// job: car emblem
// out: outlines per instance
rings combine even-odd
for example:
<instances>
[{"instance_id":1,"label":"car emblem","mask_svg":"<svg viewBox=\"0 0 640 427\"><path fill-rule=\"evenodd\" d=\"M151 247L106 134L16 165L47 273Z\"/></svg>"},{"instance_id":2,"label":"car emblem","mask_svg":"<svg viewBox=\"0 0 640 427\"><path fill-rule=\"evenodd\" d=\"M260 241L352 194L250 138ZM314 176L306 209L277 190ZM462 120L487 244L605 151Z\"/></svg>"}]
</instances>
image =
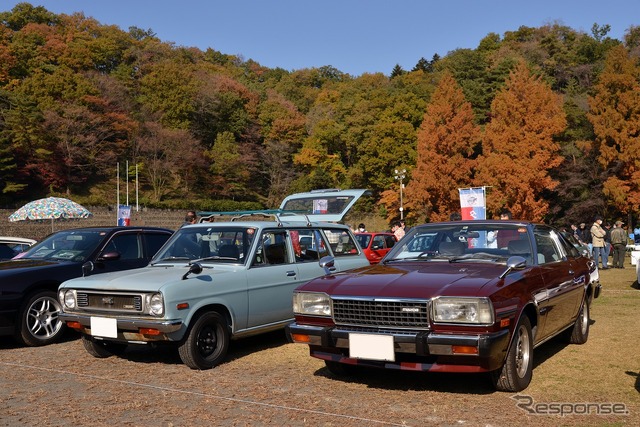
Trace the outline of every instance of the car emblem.
<instances>
[{"instance_id":1,"label":"car emblem","mask_svg":"<svg viewBox=\"0 0 640 427\"><path fill-rule=\"evenodd\" d=\"M114 303L114 298L112 297L104 297L103 296L102 301L104 304L113 305Z\"/></svg>"},{"instance_id":2,"label":"car emblem","mask_svg":"<svg viewBox=\"0 0 640 427\"><path fill-rule=\"evenodd\" d=\"M410 313L418 313L420 312L420 308L418 307L404 307L400 310L403 312Z\"/></svg>"}]
</instances>

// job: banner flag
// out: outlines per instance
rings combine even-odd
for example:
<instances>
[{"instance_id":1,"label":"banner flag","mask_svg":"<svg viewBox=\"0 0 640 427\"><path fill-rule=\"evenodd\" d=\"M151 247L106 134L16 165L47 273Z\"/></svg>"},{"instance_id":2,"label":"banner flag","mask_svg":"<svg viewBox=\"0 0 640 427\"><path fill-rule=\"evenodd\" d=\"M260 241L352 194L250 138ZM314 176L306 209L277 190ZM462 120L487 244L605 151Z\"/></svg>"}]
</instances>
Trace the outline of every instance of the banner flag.
<instances>
[{"instance_id":1,"label":"banner flag","mask_svg":"<svg viewBox=\"0 0 640 427\"><path fill-rule=\"evenodd\" d=\"M117 222L118 226L129 226L130 224L131 210L131 206L125 205L119 205L118 212L118 218Z\"/></svg>"},{"instance_id":2,"label":"banner flag","mask_svg":"<svg viewBox=\"0 0 640 427\"><path fill-rule=\"evenodd\" d=\"M463 220L481 220L486 219L486 212L485 187L477 187L475 188L469 188L459 189L461 209L461 215Z\"/></svg>"}]
</instances>

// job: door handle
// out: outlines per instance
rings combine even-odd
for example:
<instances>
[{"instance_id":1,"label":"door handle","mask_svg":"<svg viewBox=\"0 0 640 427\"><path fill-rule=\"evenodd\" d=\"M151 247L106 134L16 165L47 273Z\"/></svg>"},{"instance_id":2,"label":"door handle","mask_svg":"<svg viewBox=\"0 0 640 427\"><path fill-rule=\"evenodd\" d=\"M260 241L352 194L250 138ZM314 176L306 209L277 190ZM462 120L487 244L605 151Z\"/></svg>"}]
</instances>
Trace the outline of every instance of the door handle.
<instances>
[{"instance_id":1,"label":"door handle","mask_svg":"<svg viewBox=\"0 0 640 427\"><path fill-rule=\"evenodd\" d=\"M287 271L286 274L289 278L290 277L296 276L296 272L294 271Z\"/></svg>"}]
</instances>

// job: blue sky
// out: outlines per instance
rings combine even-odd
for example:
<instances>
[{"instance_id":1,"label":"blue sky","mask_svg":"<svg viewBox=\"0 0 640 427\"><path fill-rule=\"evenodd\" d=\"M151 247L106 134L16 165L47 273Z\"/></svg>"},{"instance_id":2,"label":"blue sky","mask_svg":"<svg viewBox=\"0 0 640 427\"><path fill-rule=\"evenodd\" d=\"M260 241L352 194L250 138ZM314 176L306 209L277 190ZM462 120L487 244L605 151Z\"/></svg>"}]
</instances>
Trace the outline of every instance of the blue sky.
<instances>
[{"instance_id":1,"label":"blue sky","mask_svg":"<svg viewBox=\"0 0 640 427\"><path fill-rule=\"evenodd\" d=\"M396 64L409 71L422 57L430 60L435 53L442 56L458 48L476 48L482 38L492 32L502 35L507 31L517 30L522 25L536 27L555 22L589 34L594 23L611 25L609 36L621 40L628 27L640 25L638 0L540 0L530 1L508 0L326 0L320 1L294 0L31 0L31 4L40 5L55 13L82 12L103 24L116 25L126 31L131 26L153 30L161 40L181 46L195 46L204 50L209 47L226 54L239 55L271 68L280 67L290 71L328 65L355 76L368 72L381 72L388 75ZM0 11L8 11L21 1L0 0Z\"/></svg>"}]
</instances>

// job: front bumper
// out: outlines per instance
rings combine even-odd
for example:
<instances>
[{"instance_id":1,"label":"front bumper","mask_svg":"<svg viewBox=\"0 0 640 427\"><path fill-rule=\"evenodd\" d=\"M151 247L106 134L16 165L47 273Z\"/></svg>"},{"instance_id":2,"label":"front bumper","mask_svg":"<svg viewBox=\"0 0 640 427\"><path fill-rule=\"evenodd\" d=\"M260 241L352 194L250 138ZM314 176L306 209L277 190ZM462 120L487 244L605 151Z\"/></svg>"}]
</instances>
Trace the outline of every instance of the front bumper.
<instances>
[{"instance_id":1,"label":"front bumper","mask_svg":"<svg viewBox=\"0 0 640 427\"><path fill-rule=\"evenodd\" d=\"M413 332L409 331L353 331L338 326L330 327L311 326L292 323L286 327L287 336L294 342L309 344L311 356L325 360L355 365L378 367L392 369L449 372L486 372L498 369L503 365L505 359L510 337L508 328L496 332L479 334L437 333L430 331ZM350 357L350 333L381 335L391 335L393 339L394 360L372 360Z\"/></svg>"},{"instance_id":2,"label":"front bumper","mask_svg":"<svg viewBox=\"0 0 640 427\"><path fill-rule=\"evenodd\" d=\"M70 313L62 312L59 317L63 321L70 327L86 335L99 336L92 334L91 323L91 318L108 318L116 320L117 328L117 338L107 337L116 341L139 342L174 341L181 339L180 331L186 329L181 319L170 320L162 319L155 319L133 318Z\"/></svg>"}]
</instances>

